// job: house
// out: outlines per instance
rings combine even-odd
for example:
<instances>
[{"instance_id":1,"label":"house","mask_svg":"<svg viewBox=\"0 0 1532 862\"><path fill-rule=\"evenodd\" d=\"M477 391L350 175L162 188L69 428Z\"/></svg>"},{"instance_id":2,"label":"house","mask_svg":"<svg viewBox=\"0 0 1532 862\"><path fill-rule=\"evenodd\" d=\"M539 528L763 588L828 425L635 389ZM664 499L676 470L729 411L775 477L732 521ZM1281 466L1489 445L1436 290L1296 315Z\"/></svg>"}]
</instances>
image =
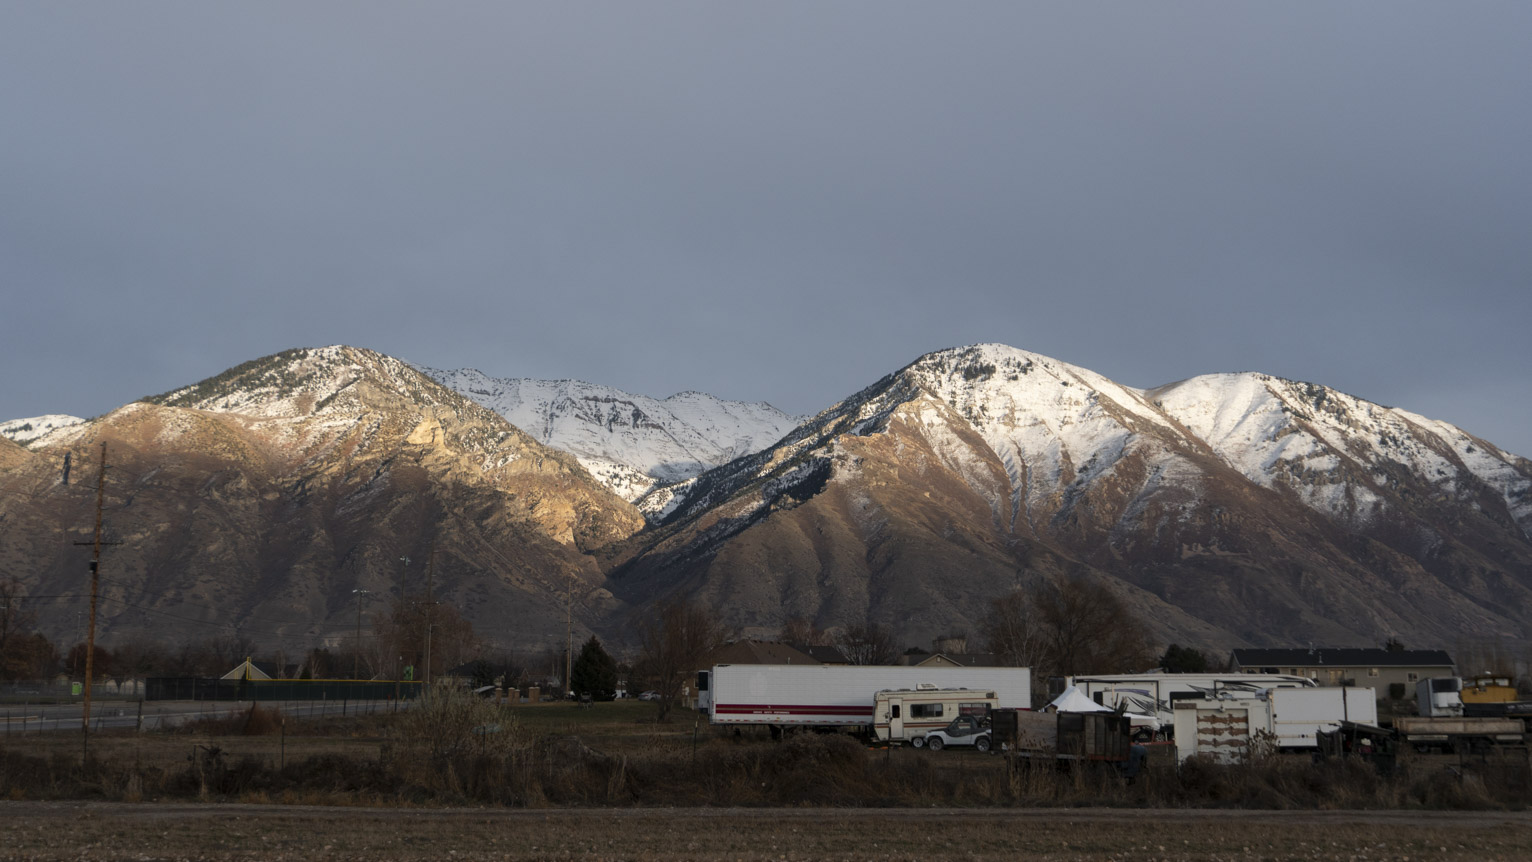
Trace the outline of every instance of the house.
<instances>
[{"instance_id":1,"label":"house","mask_svg":"<svg viewBox=\"0 0 1532 862\"><path fill-rule=\"evenodd\" d=\"M711 653L701 666L706 667L722 664L781 664L814 665L826 663L817 659L810 653L787 644L771 641L745 639L728 643Z\"/></svg>"},{"instance_id":2,"label":"house","mask_svg":"<svg viewBox=\"0 0 1532 862\"><path fill-rule=\"evenodd\" d=\"M219 678L227 680L257 680L290 679L297 677L298 666L294 665L287 665L279 666L276 662L268 661L254 661L248 658Z\"/></svg>"},{"instance_id":3,"label":"house","mask_svg":"<svg viewBox=\"0 0 1532 862\"><path fill-rule=\"evenodd\" d=\"M1411 697L1416 683L1422 679L1456 675L1455 665L1447 652L1440 650L1394 650L1379 648L1323 648L1319 649L1235 649L1232 653L1230 670L1246 673L1277 673L1309 677L1322 686L1354 686L1374 688L1380 697ZM1403 686L1403 695L1400 689L1390 689L1395 684Z\"/></svg>"},{"instance_id":4,"label":"house","mask_svg":"<svg viewBox=\"0 0 1532 862\"><path fill-rule=\"evenodd\" d=\"M990 653L943 652L921 653L908 653L900 657L899 664L906 666L945 667L998 667L1003 665L999 655Z\"/></svg>"}]
</instances>

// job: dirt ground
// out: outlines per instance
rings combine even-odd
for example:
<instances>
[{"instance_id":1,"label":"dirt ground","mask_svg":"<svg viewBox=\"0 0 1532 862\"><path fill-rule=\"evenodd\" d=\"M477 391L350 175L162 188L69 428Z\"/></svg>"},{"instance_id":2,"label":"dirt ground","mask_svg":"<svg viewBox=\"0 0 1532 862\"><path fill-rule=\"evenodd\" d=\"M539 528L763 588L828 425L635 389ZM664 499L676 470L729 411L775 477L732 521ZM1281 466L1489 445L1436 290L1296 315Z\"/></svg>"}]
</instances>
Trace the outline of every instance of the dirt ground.
<instances>
[{"instance_id":1,"label":"dirt ground","mask_svg":"<svg viewBox=\"0 0 1532 862\"><path fill-rule=\"evenodd\" d=\"M640 809L526 810L333 808L231 804L148 804L0 801L0 860L541 860L930 860L934 859L1125 860L1523 860L1532 858L1532 812L1336 811L1291 812L1088 809L1045 810L909 809Z\"/></svg>"}]
</instances>

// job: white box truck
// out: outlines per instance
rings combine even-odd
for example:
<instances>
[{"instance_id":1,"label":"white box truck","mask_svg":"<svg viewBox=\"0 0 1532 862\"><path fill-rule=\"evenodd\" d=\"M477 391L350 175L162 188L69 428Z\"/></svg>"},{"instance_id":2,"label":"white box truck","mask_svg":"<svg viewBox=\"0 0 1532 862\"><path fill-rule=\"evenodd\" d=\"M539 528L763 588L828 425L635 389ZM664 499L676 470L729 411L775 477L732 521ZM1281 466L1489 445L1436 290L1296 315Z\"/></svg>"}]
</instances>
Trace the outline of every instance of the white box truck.
<instances>
[{"instance_id":1,"label":"white box truck","mask_svg":"<svg viewBox=\"0 0 1532 862\"><path fill-rule=\"evenodd\" d=\"M1029 668L857 666L835 665L767 665L725 664L698 673L698 709L707 712L712 723L720 725L745 725L834 727L870 730L875 721L875 702L879 691L906 689L914 691L924 688L939 690L970 689L992 693L999 708L1031 708L1031 677Z\"/></svg>"},{"instance_id":2,"label":"white box truck","mask_svg":"<svg viewBox=\"0 0 1532 862\"><path fill-rule=\"evenodd\" d=\"M1374 726L1378 723L1376 691L1370 688L1344 687L1317 687L1313 688L1274 688L1266 690L1266 698L1270 705L1270 729L1280 749L1315 748L1318 744L1317 733L1338 731L1342 722Z\"/></svg>"}]
</instances>

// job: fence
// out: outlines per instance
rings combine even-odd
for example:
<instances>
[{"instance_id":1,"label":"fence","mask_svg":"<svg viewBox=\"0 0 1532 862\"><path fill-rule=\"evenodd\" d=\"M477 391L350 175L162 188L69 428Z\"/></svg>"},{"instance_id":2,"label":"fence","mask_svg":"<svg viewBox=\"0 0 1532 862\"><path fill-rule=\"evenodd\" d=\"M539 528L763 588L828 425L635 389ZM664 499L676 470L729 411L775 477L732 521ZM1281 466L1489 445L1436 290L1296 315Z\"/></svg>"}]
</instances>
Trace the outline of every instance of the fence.
<instances>
[{"instance_id":1,"label":"fence","mask_svg":"<svg viewBox=\"0 0 1532 862\"><path fill-rule=\"evenodd\" d=\"M281 711L287 721L300 721L331 717L381 714L408 708L420 691L418 682L404 699L393 700L393 682L388 682L385 696L382 683L355 683L338 687L313 686L300 688L266 685L242 689L238 686L204 686L202 699L155 700L139 695L123 697L121 688L98 683L92 687L91 731L119 729L145 731L168 729L191 722L236 717L256 700ZM72 682L0 682L0 739L33 734L80 730L84 687ZM285 691L297 696L280 697ZM303 682L279 680L271 683Z\"/></svg>"},{"instance_id":2,"label":"fence","mask_svg":"<svg viewBox=\"0 0 1532 862\"><path fill-rule=\"evenodd\" d=\"M392 700L396 695L402 699L413 699L419 696L423 683L419 681L303 680L260 680L182 677L152 677L145 680L145 700L162 700L231 701L350 700Z\"/></svg>"}]
</instances>

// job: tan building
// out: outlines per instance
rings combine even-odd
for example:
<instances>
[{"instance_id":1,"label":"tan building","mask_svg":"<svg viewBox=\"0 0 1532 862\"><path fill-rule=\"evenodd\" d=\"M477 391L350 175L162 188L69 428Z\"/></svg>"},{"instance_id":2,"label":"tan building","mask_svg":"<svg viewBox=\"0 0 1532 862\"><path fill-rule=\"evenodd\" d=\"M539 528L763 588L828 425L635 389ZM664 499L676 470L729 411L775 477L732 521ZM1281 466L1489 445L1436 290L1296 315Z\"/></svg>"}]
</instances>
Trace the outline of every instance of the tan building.
<instances>
[{"instance_id":1,"label":"tan building","mask_svg":"<svg viewBox=\"0 0 1532 862\"><path fill-rule=\"evenodd\" d=\"M1455 666L1447 652L1440 650L1391 650L1379 648L1327 648L1323 649L1234 649L1230 667L1235 672L1258 673L1277 673L1308 677L1321 686L1355 686L1375 689L1379 697L1391 697L1390 685L1403 684L1405 698L1414 697L1415 683L1424 678L1456 676Z\"/></svg>"}]
</instances>

